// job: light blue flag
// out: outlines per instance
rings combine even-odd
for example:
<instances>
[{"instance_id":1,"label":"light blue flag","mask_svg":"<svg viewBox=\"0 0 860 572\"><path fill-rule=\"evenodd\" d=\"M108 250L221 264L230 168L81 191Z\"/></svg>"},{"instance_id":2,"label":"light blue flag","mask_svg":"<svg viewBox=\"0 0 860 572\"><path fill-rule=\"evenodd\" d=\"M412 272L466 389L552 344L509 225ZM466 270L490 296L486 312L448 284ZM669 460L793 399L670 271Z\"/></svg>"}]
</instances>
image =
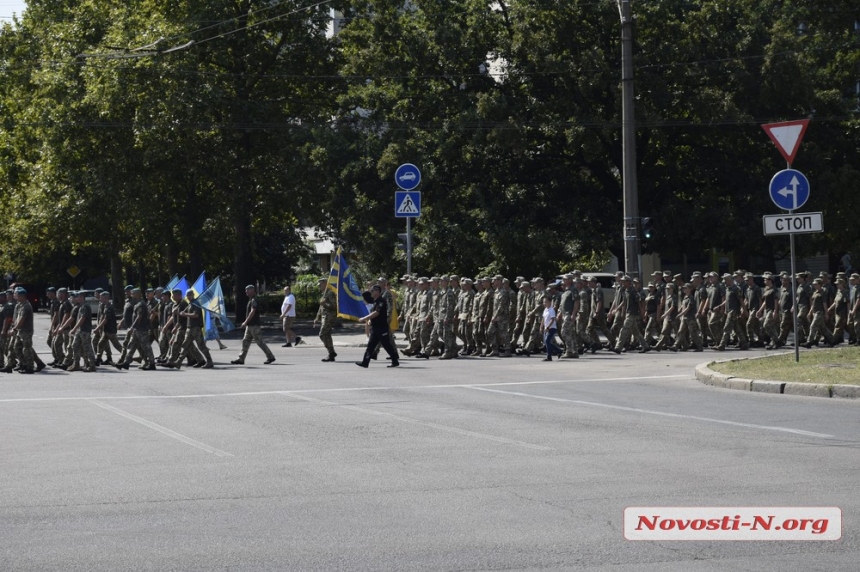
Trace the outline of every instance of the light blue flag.
<instances>
[{"instance_id":1,"label":"light blue flag","mask_svg":"<svg viewBox=\"0 0 860 572\"><path fill-rule=\"evenodd\" d=\"M211 314L207 312L204 312L204 318L203 331L205 339L215 339L217 336L217 329L211 318ZM190 290L194 292L195 298L200 296L207 288L205 273L205 271L202 273L191 287ZM211 333L212 337L208 337Z\"/></svg>"},{"instance_id":2,"label":"light blue flag","mask_svg":"<svg viewBox=\"0 0 860 572\"><path fill-rule=\"evenodd\" d=\"M170 280L166 286L165 285L165 290L170 291L174 288L179 281L179 277L176 273Z\"/></svg>"},{"instance_id":3,"label":"light blue flag","mask_svg":"<svg viewBox=\"0 0 860 572\"><path fill-rule=\"evenodd\" d=\"M216 277L208 286L192 303L204 309L207 316L218 318L225 333L234 330L235 326L227 316L223 293L220 282L220 277ZM207 328L206 335L206 339L211 340L216 338L217 330L213 322L211 330Z\"/></svg>"},{"instance_id":4,"label":"light blue flag","mask_svg":"<svg viewBox=\"0 0 860 572\"><path fill-rule=\"evenodd\" d=\"M337 296L337 313L338 317L356 321L367 315L367 306L353 274L340 248L338 248L333 266L330 272L328 287L333 288Z\"/></svg>"}]
</instances>

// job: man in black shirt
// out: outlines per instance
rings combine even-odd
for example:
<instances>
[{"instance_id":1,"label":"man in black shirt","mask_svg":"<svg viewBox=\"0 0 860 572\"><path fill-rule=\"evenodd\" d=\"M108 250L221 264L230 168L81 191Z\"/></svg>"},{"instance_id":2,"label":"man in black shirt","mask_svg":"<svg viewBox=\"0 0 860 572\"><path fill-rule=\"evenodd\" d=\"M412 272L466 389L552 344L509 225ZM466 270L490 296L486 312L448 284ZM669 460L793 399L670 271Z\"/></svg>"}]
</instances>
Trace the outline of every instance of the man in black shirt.
<instances>
[{"instance_id":1,"label":"man in black shirt","mask_svg":"<svg viewBox=\"0 0 860 572\"><path fill-rule=\"evenodd\" d=\"M370 314L360 319L360 322L370 321L371 331L363 361L354 363L362 367L367 368L373 352L377 348L380 343L391 358L391 364L387 367L395 367L399 366L398 354L391 342L391 338L388 320L388 306L384 298L381 295L383 290L379 284L372 286L371 293L373 304L370 309Z\"/></svg>"}]
</instances>

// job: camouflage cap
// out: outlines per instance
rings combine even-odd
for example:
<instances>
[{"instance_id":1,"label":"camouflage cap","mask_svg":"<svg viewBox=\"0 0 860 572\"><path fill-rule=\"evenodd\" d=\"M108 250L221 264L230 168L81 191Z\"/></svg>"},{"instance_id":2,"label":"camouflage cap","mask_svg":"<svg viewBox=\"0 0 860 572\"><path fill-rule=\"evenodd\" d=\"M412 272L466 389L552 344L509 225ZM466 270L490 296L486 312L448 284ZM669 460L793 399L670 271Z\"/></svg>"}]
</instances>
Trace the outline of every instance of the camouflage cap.
<instances>
[{"instance_id":1,"label":"camouflage cap","mask_svg":"<svg viewBox=\"0 0 860 572\"><path fill-rule=\"evenodd\" d=\"M503 276L499 274L493 276L493 280L500 280L500 282L503 278Z\"/></svg>"},{"instance_id":2,"label":"camouflage cap","mask_svg":"<svg viewBox=\"0 0 860 572\"><path fill-rule=\"evenodd\" d=\"M850 278L855 279L860 279L860 274L856 273L852 273L850 276Z\"/></svg>"},{"instance_id":3,"label":"camouflage cap","mask_svg":"<svg viewBox=\"0 0 860 572\"><path fill-rule=\"evenodd\" d=\"M683 278L682 279L682 274L677 274L673 275L673 280L677 280L681 281Z\"/></svg>"},{"instance_id":4,"label":"camouflage cap","mask_svg":"<svg viewBox=\"0 0 860 572\"><path fill-rule=\"evenodd\" d=\"M818 277L816 277L813 281L814 284L817 284L822 285L824 282L822 278Z\"/></svg>"},{"instance_id":5,"label":"camouflage cap","mask_svg":"<svg viewBox=\"0 0 860 572\"><path fill-rule=\"evenodd\" d=\"M656 277L657 276L662 276L662 272L658 270L654 270L656 271L652 272L652 276Z\"/></svg>"},{"instance_id":6,"label":"camouflage cap","mask_svg":"<svg viewBox=\"0 0 860 572\"><path fill-rule=\"evenodd\" d=\"M597 278L595 276L591 275L586 277L586 280L590 282L594 281L595 283L597 280Z\"/></svg>"},{"instance_id":7,"label":"camouflage cap","mask_svg":"<svg viewBox=\"0 0 860 572\"><path fill-rule=\"evenodd\" d=\"M452 274L451 276L450 274L450 280L453 281L459 281L461 278L457 275Z\"/></svg>"},{"instance_id":8,"label":"camouflage cap","mask_svg":"<svg viewBox=\"0 0 860 572\"><path fill-rule=\"evenodd\" d=\"M520 289L524 288L531 287L531 285L530 281L524 279L520 282L519 287Z\"/></svg>"},{"instance_id":9,"label":"camouflage cap","mask_svg":"<svg viewBox=\"0 0 860 572\"><path fill-rule=\"evenodd\" d=\"M846 273L841 271L839 272L837 272L836 277L839 278L843 278L843 280L846 276Z\"/></svg>"},{"instance_id":10,"label":"camouflage cap","mask_svg":"<svg viewBox=\"0 0 860 572\"><path fill-rule=\"evenodd\" d=\"M742 276L745 275L746 272L745 271L741 269L737 269L736 271L735 269L734 275L738 275Z\"/></svg>"},{"instance_id":11,"label":"camouflage cap","mask_svg":"<svg viewBox=\"0 0 860 572\"><path fill-rule=\"evenodd\" d=\"M674 290L676 286L675 284L670 282L666 285L667 289L671 289Z\"/></svg>"},{"instance_id":12,"label":"camouflage cap","mask_svg":"<svg viewBox=\"0 0 860 572\"><path fill-rule=\"evenodd\" d=\"M622 280L620 281L628 281L628 283L631 279L629 275L621 275L620 279Z\"/></svg>"},{"instance_id":13,"label":"camouflage cap","mask_svg":"<svg viewBox=\"0 0 860 572\"><path fill-rule=\"evenodd\" d=\"M440 277L438 276L432 276L431 278L430 276L430 281L439 281L440 279Z\"/></svg>"},{"instance_id":14,"label":"camouflage cap","mask_svg":"<svg viewBox=\"0 0 860 572\"><path fill-rule=\"evenodd\" d=\"M377 281L382 282L388 282L388 280L386 277L382 276L381 275L378 279L377 277Z\"/></svg>"},{"instance_id":15,"label":"camouflage cap","mask_svg":"<svg viewBox=\"0 0 860 572\"><path fill-rule=\"evenodd\" d=\"M492 280L490 277L486 276L485 276L481 278L482 283L483 282L492 282Z\"/></svg>"},{"instance_id":16,"label":"camouflage cap","mask_svg":"<svg viewBox=\"0 0 860 572\"><path fill-rule=\"evenodd\" d=\"M733 278L733 275L728 273L724 273L722 276L723 279L729 279Z\"/></svg>"},{"instance_id":17,"label":"camouflage cap","mask_svg":"<svg viewBox=\"0 0 860 572\"><path fill-rule=\"evenodd\" d=\"M661 274L665 277L670 277L672 276L672 272L670 270L666 270Z\"/></svg>"},{"instance_id":18,"label":"camouflage cap","mask_svg":"<svg viewBox=\"0 0 860 572\"><path fill-rule=\"evenodd\" d=\"M649 282L647 285L648 288L656 288L656 286L654 282Z\"/></svg>"},{"instance_id":19,"label":"camouflage cap","mask_svg":"<svg viewBox=\"0 0 860 572\"><path fill-rule=\"evenodd\" d=\"M575 275L571 273L567 273L562 276L563 279L571 280L575 278Z\"/></svg>"},{"instance_id":20,"label":"camouflage cap","mask_svg":"<svg viewBox=\"0 0 860 572\"><path fill-rule=\"evenodd\" d=\"M473 283L472 279L468 278L462 278L461 281L461 285L472 285Z\"/></svg>"},{"instance_id":21,"label":"camouflage cap","mask_svg":"<svg viewBox=\"0 0 860 572\"><path fill-rule=\"evenodd\" d=\"M532 279L533 284L535 282L539 282L544 283L544 279L541 277L536 277Z\"/></svg>"},{"instance_id":22,"label":"camouflage cap","mask_svg":"<svg viewBox=\"0 0 860 572\"><path fill-rule=\"evenodd\" d=\"M744 274L744 278L747 279L753 279L754 277L754 275L750 272L748 272Z\"/></svg>"},{"instance_id":23,"label":"camouflage cap","mask_svg":"<svg viewBox=\"0 0 860 572\"><path fill-rule=\"evenodd\" d=\"M837 286L838 285L846 285L846 280L845 282L844 278L837 278L835 282Z\"/></svg>"},{"instance_id":24,"label":"camouflage cap","mask_svg":"<svg viewBox=\"0 0 860 572\"><path fill-rule=\"evenodd\" d=\"M525 279L523 276L517 276L515 279L515 283L520 283L526 280Z\"/></svg>"},{"instance_id":25,"label":"camouflage cap","mask_svg":"<svg viewBox=\"0 0 860 572\"><path fill-rule=\"evenodd\" d=\"M621 270L615 272L615 276L620 279L623 278L624 274Z\"/></svg>"},{"instance_id":26,"label":"camouflage cap","mask_svg":"<svg viewBox=\"0 0 860 572\"><path fill-rule=\"evenodd\" d=\"M694 288L693 284L689 282L688 282L683 285L684 289L685 288L691 289Z\"/></svg>"},{"instance_id":27,"label":"camouflage cap","mask_svg":"<svg viewBox=\"0 0 860 572\"><path fill-rule=\"evenodd\" d=\"M702 275L701 271L694 271L691 276L694 277L702 277Z\"/></svg>"},{"instance_id":28,"label":"camouflage cap","mask_svg":"<svg viewBox=\"0 0 860 572\"><path fill-rule=\"evenodd\" d=\"M825 271L821 271L819 274L819 277L824 278L828 278L830 277L829 273Z\"/></svg>"},{"instance_id":29,"label":"camouflage cap","mask_svg":"<svg viewBox=\"0 0 860 572\"><path fill-rule=\"evenodd\" d=\"M439 277L439 280L442 281L446 282L450 281L450 277L447 275L443 275Z\"/></svg>"},{"instance_id":30,"label":"camouflage cap","mask_svg":"<svg viewBox=\"0 0 860 572\"><path fill-rule=\"evenodd\" d=\"M639 278L637 277L633 277L632 281L636 283L640 283L641 282Z\"/></svg>"}]
</instances>

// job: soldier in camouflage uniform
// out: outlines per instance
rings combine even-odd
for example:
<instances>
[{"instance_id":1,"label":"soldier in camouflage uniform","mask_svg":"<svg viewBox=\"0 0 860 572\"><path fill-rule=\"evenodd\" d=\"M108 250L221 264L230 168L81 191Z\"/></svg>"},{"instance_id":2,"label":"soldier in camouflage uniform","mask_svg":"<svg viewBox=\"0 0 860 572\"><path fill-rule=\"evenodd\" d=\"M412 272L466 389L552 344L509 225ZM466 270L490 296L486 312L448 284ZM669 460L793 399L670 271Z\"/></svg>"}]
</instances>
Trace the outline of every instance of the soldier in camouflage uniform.
<instances>
[{"instance_id":1,"label":"soldier in camouflage uniform","mask_svg":"<svg viewBox=\"0 0 860 572\"><path fill-rule=\"evenodd\" d=\"M20 287L15 289L15 295L17 303L14 314L14 338L15 350L20 359L20 373L31 374L35 371L41 371L45 366L34 350L32 345L33 331L33 309L27 297L27 291Z\"/></svg>"},{"instance_id":2,"label":"soldier in camouflage uniform","mask_svg":"<svg viewBox=\"0 0 860 572\"><path fill-rule=\"evenodd\" d=\"M608 314L608 320L611 320L610 330L612 338L617 339L623 326L624 316L623 305L623 298L625 290L622 283L623 272L616 272L615 282L613 286L614 293L613 297L613 301Z\"/></svg>"},{"instance_id":3,"label":"soldier in camouflage uniform","mask_svg":"<svg viewBox=\"0 0 860 572\"><path fill-rule=\"evenodd\" d=\"M762 289L754 282L754 276L751 272L744 275L746 285L746 289L744 295L744 310L748 315L746 326L747 337L752 347L764 347L765 343L761 323L758 317L757 309L761 306Z\"/></svg>"},{"instance_id":4,"label":"soldier in camouflage uniform","mask_svg":"<svg viewBox=\"0 0 860 572\"><path fill-rule=\"evenodd\" d=\"M72 304L69 298L67 288L60 288L57 292L57 298L60 304L57 313L57 317L56 324L52 331L52 343L53 341L52 353L55 357L54 361L51 365L55 367L60 367L65 359L69 336L67 324L72 311Z\"/></svg>"},{"instance_id":5,"label":"soldier in camouflage uniform","mask_svg":"<svg viewBox=\"0 0 860 572\"><path fill-rule=\"evenodd\" d=\"M481 330L485 352L477 354L483 356L491 353L490 324L493 313L493 307L495 292L492 286L492 280L486 276L481 279L484 288L484 292L481 299L479 311L481 322Z\"/></svg>"},{"instance_id":6,"label":"soldier in camouflage uniform","mask_svg":"<svg viewBox=\"0 0 860 572\"><path fill-rule=\"evenodd\" d=\"M810 305L807 314L807 318L810 323L809 333L806 344L802 344L807 348L811 348L814 340L819 334L823 336L827 344L831 347L835 346L832 334L825 322L825 318L827 311L826 300L827 296L826 292L823 288L824 284L822 278L816 278L813 282L814 291L810 297Z\"/></svg>"},{"instance_id":7,"label":"soldier in camouflage uniform","mask_svg":"<svg viewBox=\"0 0 860 572\"><path fill-rule=\"evenodd\" d=\"M842 278L836 278L836 292L831 305L827 311L835 316L834 322L835 326L833 334L835 344L839 344L843 343L846 329L848 314L848 293L846 289L846 281Z\"/></svg>"},{"instance_id":8,"label":"soldier in camouflage uniform","mask_svg":"<svg viewBox=\"0 0 860 572\"><path fill-rule=\"evenodd\" d=\"M778 295L778 309L780 313L780 332L777 346L781 346L786 344L788 335L793 329L793 311L794 297L791 285L791 278L787 275L782 275L782 285Z\"/></svg>"},{"instance_id":9,"label":"soldier in camouflage uniform","mask_svg":"<svg viewBox=\"0 0 860 572\"><path fill-rule=\"evenodd\" d=\"M614 347L615 343L615 339L607 325L602 289L595 276L591 276L588 281L589 286L592 292L592 314L586 327L590 337L598 344L600 340L598 330L600 330L607 338L609 344L608 347Z\"/></svg>"},{"instance_id":10,"label":"soldier in camouflage uniform","mask_svg":"<svg viewBox=\"0 0 860 572\"><path fill-rule=\"evenodd\" d=\"M740 288L734 281L732 275L724 273L723 277L724 285L723 300L716 309L721 310L725 310L725 318L723 331L720 343L714 349L718 351L724 351L728 344L730 338L733 332L738 338L740 351L749 349L749 344L744 329L741 325L740 321L740 317L743 306L743 295Z\"/></svg>"},{"instance_id":11,"label":"soldier in camouflage uniform","mask_svg":"<svg viewBox=\"0 0 860 572\"><path fill-rule=\"evenodd\" d=\"M542 316L544 309L543 299L546 294L544 278L540 277L535 277L532 281L532 285L533 289L527 306L526 323L524 330L524 339L528 339L522 354L527 355L539 352L542 341L541 336Z\"/></svg>"},{"instance_id":12,"label":"soldier in camouflage uniform","mask_svg":"<svg viewBox=\"0 0 860 572\"><path fill-rule=\"evenodd\" d=\"M564 351L560 357L570 359L579 357L578 352L576 338L576 314L578 294L573 282L573 274L565 274L563 277L563 285L564 289L562 293L556 318L559 329L560 336L564 345Z\"/></svg>"},{"instance_id":13,"label":"soldier in camouflage uniform","mask_svg":"<svg viewBox=\"0 0 860 572\"><path fill-rule=\"evenodd\" d=\"M680 306L681 324L674 344L668 348L672 351L686 351L691 345L695 347L695 352L703 352L703 346L698 319L699 305L695 286L691 283L684 283L684 289L685 296Z\"/></svg>"},{"instance_id":14,"label":"soldier in camouflage uniform","mask_svg":"<svg viewBox=\"0 0 860 572\"><path fill-rule=\"evenodd\" d=\"M492 344L490 347L491 351L488 356L498 356L501 348L501 357L511 357L510 340L510 288L504 284L503 277L499 275L496 275L493 282L496 290L493 300L493 307L492 318L488 328L488 343Z\"/></svg>"},{"instance_id":15,"label":"soldier in camouflage uniform","mask_svg":"<svg viewBox=\"0 0 860 572\"><path fill-rule=\"evenodd\" d=\"M463 347L459 355L464 356L468 355L475 349L475 341L473 329L473 323L471 319L475 297L475 293L472 287L472 281L468 278L463 278L461 285L461 292L458 299L457 308L457 328L460 339L463 340Z\"/></svg>"},{"instance_id":16,"label":"soldier in camouflage uniform","mask_svg":"<svg viewBox=\"0 0 860 572\"><path fill-rule=\"evenodd\" d=\"M769 342L765 349L775 349L781 346L779 338L779 321L778 298L778 292L774 285L774 276L768 273L764 275L765 287L761 295L761 302L758 308L749 310L756 312L756 316L760 321L762 325L762 336L768 338Z\"/></svg>"},{"instance_id":17,"label":"soldier in camouflage uniform","mask_svg":"<svg viewBox=\"0 0 860 572\"><path fill-rule=\"evenodd\" d=\"M582 345L582 351L590 350L593 355L600 346L597 340L592 338L589 334L587 328L589 320L592 314L592 292L587 283L581 277L577 276L574 285L577 292L578 298L576 306L576 326L575 324L577 342Z\"/></svg>"},{"instance_id":18,"label":"soldier in camouflage uniform","mask_svg":"<svg viewBox=\"0 0 860 572\"><path fill-rule=\"evenodd\" d=\"M485 294L485 287L481 277L476 277L474 283L476 288L476 292L472 301L472 309L470 317L472 325L472 334L474 341L474 346L468 355L473 356L480 356L483 352L485 341L485 326L483 320L484 318L482 314Z\"/></svg>"},{"instance_id":19,"label":"soldier in camouflage uniform","mask_svg":"<svg viewBox=\"0 0 860 572\"><path fill-rule=\"evenodd\" d=\"M670 346L671 338L675 321L677 317L679 306L679 299L675 292L675 286L674 281L666 284L665 288L664 303L664 310L661 316L662 325L659 338L654 348L658 351Z\"/></svg>"},{"instance_id":20,"label":"soldier in camouflage uniform","mask_svg":"<svg viewBox=\"0 0 860 572\"><path fill-rule=\"evenodd\" d=\"M85 303L83 292L77 292L74 296L74 302L76 307L77 317L70 332L72 339L71 352L67 356L64 363L66 371L82 371L92 372L96 371L95 356L92 346L91 334L92 326L92 315L90 306ZM84 369L82 370L79 364L82 358L84 362Z\"/></svg>"},{"instance_id":21,"label":"soldier in camouflage uniform","mask_svg":"<svg viewBox=\"0 0 860 572\"><path fill-rule=\"evenodd\" d=\"M121 354L122 347L118 340L117 333L117 326L115 309L110 301L110 293L106 291L100 292L100 302L95 331L97 336L96 357L96 365L113 365L112 354L110 348L111 344ZM102 362L101 355L105 353L105 358Z\"/></svg>"},{"instance_id":22,"label":"soldier in camouflage uniform","mask_svg":"<svg viewBox=\"0 0 860 572\"><path fill-rule=\"evenodd\" d=\"M622 287L624 290L623 304L624 318L624 322L615 347L613 351L618 354L622 353L625 344L633 337L638 341L642 348L638 353L646 353L651 350L647 338L643 336L640 330L640 326L644 309L639 293L631 284L630 277L625 275L621 278Z\"/></svg>"},{"instance_id":23,"label":"soldier in camouflage uniform","mask_svg":"<svg viewBox=\"0 0 860 572\"><path fill-rule=\"evenodd\" d=\"M810 273L804 272L796 273L797 285L795 302L797 305L797 331L794 335L798 338L798 342L801 346L807 342L810 330L809 310L810 308L810 299L812 291L807 281Z\"/></svg>"},{"instance_id":24,"label":"soldier in camouflage uniform","mask_svg":"<svg viewBox=\"0 0 860 572\"><path fill-rule=\"evenodd\" d=\"M328 278L320 278L318 282L321 294L318 312L313 323L313 328L320 321L320 329L319 336L328 352L328 356L320 361L327 362L334 362L337 355L334 349L331 331L333 327L337 312L337 302L335 293L328 286Z\"/></svg>"}]
</instances>

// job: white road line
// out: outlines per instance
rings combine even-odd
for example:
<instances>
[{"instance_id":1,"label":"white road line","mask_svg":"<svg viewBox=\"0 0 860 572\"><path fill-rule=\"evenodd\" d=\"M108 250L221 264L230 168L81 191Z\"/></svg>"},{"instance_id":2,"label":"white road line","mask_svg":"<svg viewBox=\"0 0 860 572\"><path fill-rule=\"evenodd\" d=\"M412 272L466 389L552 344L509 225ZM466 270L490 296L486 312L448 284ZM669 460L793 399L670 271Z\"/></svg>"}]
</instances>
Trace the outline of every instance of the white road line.
<instances>
[{"instance_id":1,"label":"white road line","mask_svg":"<svg viewBox=\"0 0 860 572\"><path fill-rule=\"evenodd\" d=\"M154 430L187 444L220 457L232 457L232 454L197 441L165 427L129 413L110 405L106 404L94 399L87 399L90 403Z\"/></svg>"},{"instance_id":2,"label":"white road line","mask_svg":"<svg viewBox=\"0 0 860 572\"><path fill-rule=\"evenodd\" d=\"M603 408L652 415L680 419L694 420L740 427L782 432L824 439L833 439L834 435L823 434L797 429L783 427L752 424L697 416L672 413L609 404L536 395L526 393L509 391L474 386L468 388L475 390L515 396L525 397L550 401Z\"/></svg>"},{"instance_id":3,"label":"white road line","mask_svg":"<svg viewBox=\"0 0 860 572\"><path fill-rule=\"evenodd\" d=\"M77 401L88 401L93 399L106 400L189 399L236 397L275 395L281 394L285 391L293 391L303 393L333 393L344 392L439 389L454 388L465 388L551 384L626 381L681 378L693 379L692 374L678 375L621 377L531 381L498 382L473 384L445 384L410 386L382 386L331 388L310 388L304 389L202 394L152 395L110 396L70 397L10 398L6 399L0 399L0 403L33 402Z\"/></svg>"},{"instance_id":4,"label":"white road line","mask_svg":"<svg viewBox=\"0 0 860 572\"><path fill-rule=\"evenodd\" d=\"M311 397L300 395L293 392L282 392L284 396L315 403L332 406L366 414L381 416L403 422L470 437L478 438L539 451L553 451L553 448L477 432L457 428L430 422L426 422L385 412L373 410L351 405L340 404Z\"/></svg>"}]
</instances>

